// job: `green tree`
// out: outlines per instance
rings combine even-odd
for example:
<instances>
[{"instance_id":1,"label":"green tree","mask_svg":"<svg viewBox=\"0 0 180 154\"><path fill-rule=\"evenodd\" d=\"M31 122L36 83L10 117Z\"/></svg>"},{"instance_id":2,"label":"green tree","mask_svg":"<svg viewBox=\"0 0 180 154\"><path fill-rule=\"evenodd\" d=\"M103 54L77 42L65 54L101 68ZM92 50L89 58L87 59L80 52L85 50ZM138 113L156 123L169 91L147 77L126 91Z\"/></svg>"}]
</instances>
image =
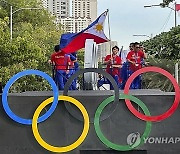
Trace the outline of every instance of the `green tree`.
<instances>
[{"instance_id":1,"label":"green tree","mask_svg":"<svg viewBox=\"0 0 180 154\"><path fill-rule=\"evenodd\" d=\"M170 80L165 76L159 73L150 72L143 74L143 85L145 89L160 89L160 90L169 92L174 91L174 88ZM175 70L175 65L176 61L172 60L164 59L155 58L152 56L151 55L148 59L149 63L150 61L150 66L156 66L161 68L167 71L174 76ZM180 66L180 61L179 64ZM179 79L180 81L180 76ZM180 69L179 70L180 72Z\"/></svg>"},{"instance_id":2,"label":"green tree","mask_svg":"<svg viewBox=\"0 0 180 154\"><path fill-rule=\"evenodd\" d=\"M175 64L175 63L179 63L180 66L180 26L178 26L173 28L168 32L164 32L160 34L149 40L143 42L144 45L149 56L148 60L152 66L157 66L166 70L172 74L173 75L174 75L175 69L174 70ZM170 81L170 80L158 73L145 73L144 76L145 88L151 88L151 89L155 88L159 88L164 91L172 91L174 90L173 86Z\"/></svg>"},{"instance_id":3,"label":"green tree","mask_svg":"<svg viewBox=\"0 0 180 154\"><path fill-rule=\"evenodd\" d=\"M84 49L80 49L77 54L78 64L79 62L80 68L84 68L84 51L85 53Z\"/></svg>"},{"instance_id":4,"label":"green tree","mask_svg":"<svg viewBox=\"0 0 180 154\"><path fill-rule=\"evenodd\" d=\"M148 40L144 42L143 43L146 48L146 52L150 55L154 55L156 57L154 58L167 59L179 60L180 58L180 26L178 26L173 28L168 32L164 32L156 36L152 39Z\"/></svg>"},{"instance_id":5,"label":"green tree","mask_svg":"<svg viewBox=\"0 0 180 154\"><path fill-rule=\"evenodd\" d=\"M40 7L36 1L32 0L7 0L6 3L2 3L2 0L0 0L0 8L4 8L0 10L0 68L1 66L0 73L0 78L4 84L15 74L20 71L28 69L37 69L45 72L51 75L51 66L47 62L50 56L53 51L54 45L58 44L62 31L60 28L60 25L55 24L54 21L55 18L50 15L47 11L43 9L39 10L21 10L13 15L13 38L10 42L9 14L10 9L10 5L12 5L14 10L17 10L18 8L35 7ZM19 80L12 86L11 91L18 92L29 90L45 90L50 89L49 84L44 79L31 75L33 76L28 76L23 78Z\"/></svg>"}]
</instances>

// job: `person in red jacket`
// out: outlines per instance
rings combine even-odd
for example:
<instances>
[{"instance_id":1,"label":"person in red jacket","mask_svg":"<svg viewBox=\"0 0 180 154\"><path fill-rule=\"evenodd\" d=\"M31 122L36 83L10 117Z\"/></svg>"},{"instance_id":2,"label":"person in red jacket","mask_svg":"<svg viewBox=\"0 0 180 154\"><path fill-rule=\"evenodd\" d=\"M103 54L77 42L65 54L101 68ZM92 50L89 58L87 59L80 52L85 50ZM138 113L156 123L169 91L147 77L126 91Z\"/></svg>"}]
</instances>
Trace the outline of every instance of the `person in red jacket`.
<instances>
[{"instance_id":1,"label":"person in red jacket","mask_svg":"<svg viewBox=\"0 0 180 154\"><path fill-rule=\"evenodd\" d=\"M115 45L112 49L112 55L108 55L105 57L104 64L106 64L107 65L106 70L107 73L111 74L111 75L115 80L119 88L120 88L120 83L119 70L122 66L121 61L121 57L120 59L119 55L117 55L119 51L119 48L116 46ZM111 82L110 84L110 89L113 89Z\"/></svg>"},{"instance_id":2,"label":"person in red jacket","mask_svg":"<svg viewBox=\"0 0 180 154\"><path fill-rule=\"evenodd\" d=\"M144 52L140 50L140 44L137 42L135 42L134 45L133 50L130 51L127 56L127 60L129 63L129 75L130 75L136 71L137 70L141 68L142 68L142 59L145 59L146 57ZM141 77L139 74L138 78L137 76L132 83L130 88L133 89L141 89Z\"/></svg>"},{"instance_id":3,"label":"person in red jacket","mask_svg":"<svg viewBox=\"0 0 180 154\"><path fill-rule=\"evenodd\" d=\"M64 90L64 87L66 79L66 75L68 74L69 70L68 71L70 63L71 62L70 57L61 51L59 45L57 45L54 47L54 51L55 51L51 56L51 61L55 66L56 73L55 75L55 79L56 79L58 84L59 90Z\"/></svg>"}]
</instances>

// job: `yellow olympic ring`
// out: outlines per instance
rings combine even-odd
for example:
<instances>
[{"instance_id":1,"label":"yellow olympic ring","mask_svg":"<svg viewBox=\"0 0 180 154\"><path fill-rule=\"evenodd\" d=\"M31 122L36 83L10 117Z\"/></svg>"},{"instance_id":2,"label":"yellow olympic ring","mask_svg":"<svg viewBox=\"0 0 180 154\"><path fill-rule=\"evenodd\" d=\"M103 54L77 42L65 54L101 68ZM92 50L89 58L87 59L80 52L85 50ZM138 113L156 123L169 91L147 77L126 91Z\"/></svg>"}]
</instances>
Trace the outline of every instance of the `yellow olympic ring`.
<instances>
[{"instance_id":1,"label":"yellow olympic ring","mask_svg":"<svg viewBox=\"0 0 180 154\"><path fill-rule=\"evenodd\" d=\"M87 135L89 130L89 117L87 112L84 106L77 100L71 97L67 96L60 96L59 95L58 100L62 100L67 101L74 104L75 105L79 108L84 118L84 126L83 131L81 135L73 144L63 147L56 147L49 144L44 141L41 137L38 131L37 123L37 119L38 119L40 113L44 107L53 102L53 97L51 97L42 102L36 110L33 117L32 124L32 130L35 138L40 145L46 149L53 152L67 152L72 150L76 148L83 142Z\"/></svg>"}]
</instances>

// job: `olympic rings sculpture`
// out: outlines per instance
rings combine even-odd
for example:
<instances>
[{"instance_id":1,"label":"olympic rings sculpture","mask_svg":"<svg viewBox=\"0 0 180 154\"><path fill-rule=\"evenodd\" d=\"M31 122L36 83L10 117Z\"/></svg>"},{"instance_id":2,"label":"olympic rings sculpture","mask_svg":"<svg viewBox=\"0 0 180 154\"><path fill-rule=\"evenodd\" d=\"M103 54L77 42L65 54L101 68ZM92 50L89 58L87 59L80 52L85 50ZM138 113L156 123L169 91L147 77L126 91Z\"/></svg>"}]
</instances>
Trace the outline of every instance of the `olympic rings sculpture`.
<instances>
[{"instance_id":1,"label":"olympic rings sculpture","mask_svg":"<svg viewBox=\"0 0 180 154\"><path fill-rule=\"evenodd\" d=\"M70 151L78 147L85 139L88 133L89 129L89 124L90 122L88 113L83 105L77 100L73 98L66 95L73 78L76 78L79 74L89 72L100 72L96 69L86 69L72 76L65 86L64 96L58 96L58 90L56 85L51 77L45 73L37 70L26 70L18 73L13 76L7 83L4 88L2 96L2 101L3 107L8 116L13 120L21 124L28 125L32 125L32 131L37 142L43 147L48 150L52 152L56 152L61 153ZM140 69L132 74L129 78L125 86L124 94L119 94L119 92L114 80L111 79L112 77L105 74L112 83L114 87L115 91L115 96L111 96L104 100L99 106L96 111L94 121L94 125L96 133L100 140L107 146L115 150L122 151L126 151L131 150L143 144L144 142L144 138L150 134L151 128L151 122L160 121L165 119L169 117L174 113L178 106L180 101L180 89L176 81L172 75L168 72L160 68L156 67L146 67L141 69ZM58 104L58 100L66 101L73 104L78 107L81 112L83 116L83 119L78 119L84 121L84 127L81 135L75 142L70 145L63 147L56 147L49 144L44 141L41 137L39 133L37 124L47 119L55 110ZM101 113L106 106L112 102L116 105L119 101L119 99L125 99L126 105L131 112L137 117L142 120L146 121L146 126L145 131L141 137L140 143L135 143L132 145L118 145L113 143L106 138L101 131L100 126L100 117ZM173 104L169 110L162 114L157 116L151 116L149 111L143 102L137 98L128 94L131 83L138 75L147 72L156 72L160 73L164 75L170 79L174 87L175 91L175 99ZM44 78L51 84L53 91L53 97L49 98L42 102L36 110L33 116L33 119L24 119L16 115L9 107L7 99L9 90L12 84L17 80L23 76L24 76L33 74L38 75ZM140 106L145 114L146 115L142 114L135 109L131 104L130 100L134 102ZM49 104L52 103L52 104L48 111L43 115L40 118L39 115L43 108ZM108 117L104 117L102 120L106 119ZM118 102L116 101L118 96Z\"/></svg>"}]
</instances>

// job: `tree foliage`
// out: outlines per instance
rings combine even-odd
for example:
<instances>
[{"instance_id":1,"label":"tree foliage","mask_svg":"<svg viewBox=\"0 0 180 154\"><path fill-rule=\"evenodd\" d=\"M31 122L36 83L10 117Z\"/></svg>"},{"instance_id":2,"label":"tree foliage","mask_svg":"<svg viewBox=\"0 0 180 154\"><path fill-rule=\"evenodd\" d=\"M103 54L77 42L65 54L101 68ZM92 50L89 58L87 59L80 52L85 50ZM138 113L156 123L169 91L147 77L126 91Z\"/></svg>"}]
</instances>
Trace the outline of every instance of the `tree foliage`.
<instances>
[{"instance_id":1,"label":"tree foliage","mask_svg":"<svg viewBox=\"0 0 180 154\"><path fill-rule=\"evenodd\" d=\"M53 50L54 45L59 43L59 39L62 32L60 29L60 25L56 25L54 22L54 18L45 10L43 8L38 10L20 10L13 14L13 38L14 39L10 40L9 15L10 7L12 4L14 11L20 8L29 8L40 7L40 4L33 0L6 0L6 4L4 1L0 0L0 61L0 77L4 85L14 74L20 71L28 69L37 69L45 72L51 75L51 68L47 62ZM30 90L46 90L50 88L49 84L41 78L34 76L28 76L21 80L21 79L12 86L11 90L16 92Z\"/></svg>"},{"instance_id":2,"label":"tree foliage","mask_svg":"<svg viewBox=\"0 0 180 154\"><path fill-rule=\"evenodd\" d=\"M169 3L176 1L174 0L163 0L163 2L159 5L162 5L162 7L165 7L169 5Z\"/></svg>"},{"instance_id":3,"label":"tree foliage","mask_svg":"<svg viewBox=\"0 0 180 154\"><path fill-rule=\"evenodd\" d=\"M143 85L145 89L159 89L163 91L171 92L174 91L174 88L170 80L165 76L159 73L150 72L143 74ZM175 76L175 65L176 61L165 59L153 58L155 57L151 56L148 59L149 63L150 61L150 66L155 66L163 69L167 71L174 76ZM178 65L179 63L179 67L180 66L180 62L179 61ZM179 75L179 79L180 81L180 77Z\"/></svg>"},{"instance_id":4,"label":"tree foliage","mask_svg":"<svg viewBox=\"0 0 180 154\"><path fill-rule=\"evenodd\" d=\"M145 45L146 52L149 56L148 60L149 60L151 66L157 66L166 70L172 74L174 77L175 69L175 63L178 63L180 67L180 26L178 26L173 28L168 32L164 32L160 34L149 40L143 42L144 47ZM154 88L158 88L164 91L172 91L174 90L173 86L168 78L158 73L151 73L149 74L145 74L144 77L145 84L146 86L144 87L150 89ZM179 67L179 71L180 73L180 69Z\"/></svg>"},{"instance_id":5,"label":"tree foliage","mask_svg":"<svg viewBox=\"0 0 180 154\"><path fill-rule=\"evenodd\" d=\"M84 51L85 53L84 49L80 49L77 54L77 57L79 65L80 68L84 68Z\"/></svg>"},{"instance_id":6,"label":"tree foliage","mask_svg":"<svg viewBox=\"0 0 180 154\"><path fill-rule=\"evenodd\" d=\"M180 58L180 26L178 26L173 28L168 32L164 32L158 35L151 39L144 42L143 43L146 48L146 52L150 55L154 55L156 57L154 58L166 59L179 60Z\"/></svg>"}]
</instances>

